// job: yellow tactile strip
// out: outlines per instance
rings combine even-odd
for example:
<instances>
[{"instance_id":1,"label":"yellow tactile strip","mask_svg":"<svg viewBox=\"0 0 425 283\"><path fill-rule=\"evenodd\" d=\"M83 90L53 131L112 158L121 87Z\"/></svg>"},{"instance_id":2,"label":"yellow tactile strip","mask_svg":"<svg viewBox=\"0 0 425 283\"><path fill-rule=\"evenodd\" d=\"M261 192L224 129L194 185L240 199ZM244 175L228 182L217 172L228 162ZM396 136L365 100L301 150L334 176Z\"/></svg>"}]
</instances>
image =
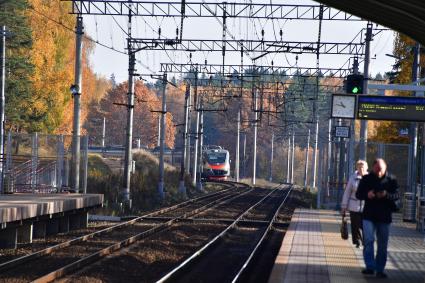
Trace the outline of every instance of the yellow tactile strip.
<instances>
[{"instance_id":1,"label":"yellow tactile strip","mask_svg":"<svg viewBox=\"0 0 425 283\"><path fill-rule=\"evenodd\" d=\"M394 222L391 224L387 263L385 271L390 278L385 279L385 283L397 283L401 282L418 283L425 283L425 235L416 231L396 217L394 217ZM364 266L362 253L362 249L356 249L351 244L351 238L347 240L342 240L339 233L340 217L338 213L333 211L325 211L321 210L320 218L322 229L322 235L325 248L331 282L376 282L376 278L370 276L366 277L359 272ZM376 251L376 242L375 244L375 253Z\"/></svg>"},{"instance_id":2,"label":"yellow tactile strip","mask_svg":"<svg viewBox=\"0 0 425 283\"><path fill-rule=\"evenodd\" d=\"M341 218L337 211L297 209L294 214L290 225L284 239L268 283L295 282L382 282L372 276L366 277L361 274L361 269L364 268L361 248L357 250L351 243L351 238L342 241L339 230ZM389 276L385 283L407 282L412 283L425 283L425 235L418 232L400 221L396 220L391 226L389 246L389 252L386 271Z\"/></svg>"},{"instance_id":3,"label":"yellow tactile strip","mask_svg":"<svg viewBox=\"0 0 425 283\"><path fill-rule=\"evenodd\" d=\"M321 236L321 230L319 217L314 211L304 210L296 210L292 218L290 226L286 234L271 274L269 282L312 282L316 283L323 282L329 282L329 276L326 265L325 253Z\"/></svg>"},{"instance_id":4,"label":"yellow tactile strip","mask_svg":"<svg viewBox=\"0 0 425 283\"><path fill-rule=\"evenodd\" d=\"M269 283L277 283L284 282L284 275L286 271L286 267L288 262L293 240L296 230L297 222L298 224L299 215L296 211L292 217L291 222L285 234L281 247L275 260L275 263L269 278Z\"/></svg>"},{"instance_id":5,"label":"yellow tactile strip","mask_svg":"<svg viewBox=\"0 0 425 283\"><path fill-rule=\"evenodd\" d=\"M337 283L342 282L346 283L353 282L366 282L361 272L362 267L351 243L351 239L343 240L340 235L339 228L340 230L340 217L336 212L330 211L323 210L319 211L322 234L322 240L324 244L324 247L330 280L331 283L333 282Z\"/></svg>"}]
</instances>

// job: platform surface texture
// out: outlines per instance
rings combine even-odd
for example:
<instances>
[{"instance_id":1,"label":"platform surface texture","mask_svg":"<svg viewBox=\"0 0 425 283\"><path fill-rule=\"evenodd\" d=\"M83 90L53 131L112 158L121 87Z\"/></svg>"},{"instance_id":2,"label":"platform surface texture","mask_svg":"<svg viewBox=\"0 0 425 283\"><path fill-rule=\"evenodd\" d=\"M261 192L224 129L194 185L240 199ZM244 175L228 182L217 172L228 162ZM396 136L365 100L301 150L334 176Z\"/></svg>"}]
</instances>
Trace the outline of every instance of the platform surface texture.
<instances>
[{"instance_id":1,"label":"platform surface texture","mask_svg":"<svg viewBox=\"0 0 425 283\"><path fill-rule=\"evenodd\" d=\"M74 210L98 206L102 204L103 200L103 194L6 194L4 195L0 195L0 224L12 222L47 215Z\"/></svg>"},{"instance_id":2,"label":"platform surface texture","mask_svg":"<svg viewBox=\"0 0 425 283\"><path fill-rule=\"evenodd\" d=\"M390 229L390 236L386 269L388 279L378 279L373 276L365 276L360 272L364 267L362 252L362 248L356 248L352 243L351 237L347 240L342 240L339 232L341 217L336 211L322 210L296 209L275 262L270 278L268 283L287 282L295 283L308 282L342 282L346 283L355 282L394 282L425 283L425 234L415 231L415 224L403 223L396 214Z\"/></svg>"}]
</instances>

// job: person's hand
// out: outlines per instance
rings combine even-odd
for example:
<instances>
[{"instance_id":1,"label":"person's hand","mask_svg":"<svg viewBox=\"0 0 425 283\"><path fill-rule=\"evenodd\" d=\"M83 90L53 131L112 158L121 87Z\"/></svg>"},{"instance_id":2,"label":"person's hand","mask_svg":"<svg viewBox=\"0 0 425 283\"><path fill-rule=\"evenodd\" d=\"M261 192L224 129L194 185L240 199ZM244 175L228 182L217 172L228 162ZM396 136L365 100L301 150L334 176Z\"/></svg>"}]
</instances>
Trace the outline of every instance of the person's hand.
<instances>
[{"instance_id":1,"label":"person's hand","mask_svg":"<svg viewBox=\"0 0 425 283\"><path fill-rule=\"evenodd\" d=\"M375 198L376 195L375 194L373 190L369 191L367 196L368 196L369 199L371 199Z\"/></svg>"},{"instance_id":2,"label":"person's hand","mask_svg":"<svg viewBox=\"0 0 425 283\"><path fill-rule=\"evenodd\" d=\"M382 199L380 198L385 198L387 194L386 190L382 190L384 191L380 191L376 193L377 198Z\"/></svg>"}]
</instances>

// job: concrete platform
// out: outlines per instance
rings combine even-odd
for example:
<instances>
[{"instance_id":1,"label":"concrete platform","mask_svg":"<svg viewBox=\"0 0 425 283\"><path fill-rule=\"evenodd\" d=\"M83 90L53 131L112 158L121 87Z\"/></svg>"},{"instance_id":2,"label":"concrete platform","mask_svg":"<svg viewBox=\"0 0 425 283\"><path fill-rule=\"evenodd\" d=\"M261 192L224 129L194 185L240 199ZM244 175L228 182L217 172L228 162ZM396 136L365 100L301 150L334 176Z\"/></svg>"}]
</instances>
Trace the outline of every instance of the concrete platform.
<instances>
[{"instance_id":1,"label":"concrete platform","mask_svg":"<svg viewBox=\"0 0 425 283\"><path fill-rule=\"evenodd\" d=\"M365 277L360 273L364 266L361 248L357 249L352 244L351 237L347 240L341 240L339 228L341 218L337 212L326 210L319 210L297 209L295 212L275 262L270 278L268 283L293 282L375 282L379 281L394 282L425 283L425 234L419 232L414 229L415 225L401 222L400 217L396 216L391 228L386 269L389 278L384 280L377 279L373 277Z\"/></svg>"},{"instance_id":2,"label":"concrete platform","mask_svg":"<svg viewBox=\"0 0 425 283\"><path fill-rule=\"evenodd\" d=\"M103 195L99 194L7 194L5 195L0 195L0 225L4 226L4 224L36 217L85 208L99 206L103 204Z\"/></svg>"},{"instance_id":3,"label":"concrete platform","mask_svg":"<svg viewBox=\"0 0 425 283\"><path fill-rule=\"evenodd\" d=\"M0 248L16 248L18 244L25 243L32 243L32 238L42 238L59 233L66 233L70 230L87 227L88 217L88 210L102 205L103 201L103 195L99 194L7 194L5 195L0 195Z\"/></svg>"}]
</instances>

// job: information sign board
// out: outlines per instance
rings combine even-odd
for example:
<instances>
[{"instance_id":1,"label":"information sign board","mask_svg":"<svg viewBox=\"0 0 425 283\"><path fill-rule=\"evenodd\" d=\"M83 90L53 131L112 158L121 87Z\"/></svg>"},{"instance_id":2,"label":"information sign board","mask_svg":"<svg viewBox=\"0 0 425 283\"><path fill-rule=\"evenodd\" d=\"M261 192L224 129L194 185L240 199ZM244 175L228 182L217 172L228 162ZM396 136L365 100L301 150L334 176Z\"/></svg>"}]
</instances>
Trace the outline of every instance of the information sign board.
<instances>
[{"instance_id":1,"label":"information sign board","mask_svg":"<svg viewBox=\"0 0 425 283\"><path fill-rule=\"evenodd\" d=\"M350 134L350 127L346 126L335 126L335 137L345 138L349 138Z\"/></svg>"},{"instance_id":2,"label":"information sign board","mask_svg":"<svg viewBox=\"0 0 425 283\"><path fill-rule=\"evenodd\" d=\"M402 121L425 122L425 97L412 97L390 96L359 95L357 102L357 119L381 120Z\"/></svg>"}]
</instances>

